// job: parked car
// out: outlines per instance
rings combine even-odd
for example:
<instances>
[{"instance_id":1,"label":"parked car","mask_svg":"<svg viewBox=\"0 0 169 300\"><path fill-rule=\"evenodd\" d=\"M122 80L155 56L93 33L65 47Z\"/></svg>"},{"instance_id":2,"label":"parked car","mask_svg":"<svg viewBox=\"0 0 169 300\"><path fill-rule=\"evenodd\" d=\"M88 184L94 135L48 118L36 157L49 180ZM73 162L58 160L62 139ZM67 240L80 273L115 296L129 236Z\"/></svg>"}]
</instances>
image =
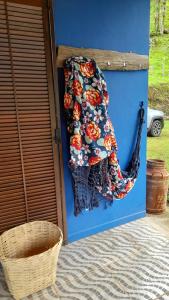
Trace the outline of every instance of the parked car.
<instances>
[{"instance_id":1,"label":"parked car","mask_svg":"<svg viewBox=\"0 0 169 300\"><path fill-rule=\"evenodd\" d=\"M147 132L149 136L156 137L160 136L162 130L164 126L164 113L161 111L149 108L148 107L147 120Z\"/></svg>"}]
</instances>

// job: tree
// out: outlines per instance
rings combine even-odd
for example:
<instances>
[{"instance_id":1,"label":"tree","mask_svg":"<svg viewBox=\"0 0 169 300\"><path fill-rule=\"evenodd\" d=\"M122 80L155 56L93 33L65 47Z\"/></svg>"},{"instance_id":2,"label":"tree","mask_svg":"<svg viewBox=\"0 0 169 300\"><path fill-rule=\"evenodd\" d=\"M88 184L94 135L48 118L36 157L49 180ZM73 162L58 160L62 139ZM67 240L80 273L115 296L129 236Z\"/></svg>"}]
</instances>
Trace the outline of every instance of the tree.
<instances>
[{"instance_id":1,"label":"tree","mask_svg":"<svg viewBox=\"0 0 169 300\"><path fill-rule=\"evenodd\" d=\"M163 34L164 32L164 28L165 30L164 25L165 18L166 12L166 6L167 0L163 0L162 2L161 11L161 21L160 30L160 34Z\"/></svg>"},{"instance_id":2,"label":"tree","mask_svg":"<svg viewBox=\"0 0 169 300\"><path fill-rule=\"evenodd\" d=\"M159 23L160 17L160 4L161 0L155 0L155 33L158 34L160 33L159 27L160 21Z\"/></svg>"},{"instance_id":3,"label":"tree","mask_svg":"<svg viewBox=\"0 0 169 300\"><path fill-rule=\"evenodd\" d=\"M164 32L164 25L166 10L166 6L167 0L155 0L155 33L158 34L162 35Z\"/></svg>"}]
</instances>

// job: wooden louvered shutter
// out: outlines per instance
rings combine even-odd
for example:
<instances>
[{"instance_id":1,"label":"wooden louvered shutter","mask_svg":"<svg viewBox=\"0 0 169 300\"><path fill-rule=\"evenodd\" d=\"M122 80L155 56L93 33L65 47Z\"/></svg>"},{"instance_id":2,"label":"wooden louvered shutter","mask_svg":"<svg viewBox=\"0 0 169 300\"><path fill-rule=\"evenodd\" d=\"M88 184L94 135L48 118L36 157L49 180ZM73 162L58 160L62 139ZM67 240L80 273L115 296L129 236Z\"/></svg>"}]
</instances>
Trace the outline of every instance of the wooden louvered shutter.
<instances>
[{"instance_id":1,"label":"wooden louvered shutter","mask_svg":"<svg viewBox=\"0 0 169 300\"><path fill-rule=\"evenodd\" d=\"M54 99L54 92L51 53L49 34L47 4L45 0L23 1L25 0L0 0L0 231L2 232L7 229L25 222L40 219L45 219L57 223L61 228L63 224L61 209L62 192L61 185L58 147L54 142L54 134L56 126L56 111Z\"/></svg>"}]
</instances>

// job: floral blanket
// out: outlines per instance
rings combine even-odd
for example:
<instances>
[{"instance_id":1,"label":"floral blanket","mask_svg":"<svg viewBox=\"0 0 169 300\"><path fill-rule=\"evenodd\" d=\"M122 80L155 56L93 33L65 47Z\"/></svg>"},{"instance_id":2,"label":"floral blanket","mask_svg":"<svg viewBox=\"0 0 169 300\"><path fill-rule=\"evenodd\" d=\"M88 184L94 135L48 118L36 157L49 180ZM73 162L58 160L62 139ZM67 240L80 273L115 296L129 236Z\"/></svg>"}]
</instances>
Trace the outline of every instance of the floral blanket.
<instances>
[{"instance_id":1,"label":"floral blanket","mask_svg":"<svg viewBox=\"0 0 169 300\"><path fill-rule=\"evenodd\" d=\"M144 109L140 108L138 116L139 118L137 139L132 158L126 171L121 170L117 157L117 144L112 123L108 115L108 110L109 97L105 80L103 74L93 59L82 57L72 57L65 61L64 73L65 77L65 83L64 106L66 113L67 127L70 137L70 166L74 181L75 207L75 216L84 209L91 209L100 204L96 193L99 193L107 199L111 200L124 198L134 185L138 172L140 161L139 156L141 133L144 114Z\"/></svg>"}]
</instances>

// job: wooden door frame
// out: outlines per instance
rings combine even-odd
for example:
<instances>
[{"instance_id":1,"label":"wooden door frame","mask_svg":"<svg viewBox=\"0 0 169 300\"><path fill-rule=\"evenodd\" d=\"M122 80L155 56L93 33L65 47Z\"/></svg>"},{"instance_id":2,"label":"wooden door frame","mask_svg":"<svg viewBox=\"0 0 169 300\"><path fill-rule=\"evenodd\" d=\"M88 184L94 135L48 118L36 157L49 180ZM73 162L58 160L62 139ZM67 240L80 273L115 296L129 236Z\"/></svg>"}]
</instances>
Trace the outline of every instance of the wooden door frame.
<instances>
[{"instance_id":1,"label":"wooden door frame","mask_svg":"<svg viewBox=\"0 0 169 300\"><path fill-rule=\"evenodd\" d=\"M59 97L58 76L57 72L56 63L56 49L54 29L53 5L53 0L45 0L46 2L48 15L44 16L47 20L47 21L43 23L49 28L46 28L47 36L48 41L50 41L50 46L51 66L52 72L50 80L54 90L54 101L55 107L51 108L55 111L56 126L56 130L55 133L51 133L54 140L54 155L56 155L55 160L55 171L57 167L58 169L57 173L59 176L59 190L60 194L61 194L59 198L61 199L60 203L58 203L58 214L60 214L62 221L61 227L62 227L64 239L64 243L67 243L67 228L66 215L65 192L64 183L63 160L62 152L61 129L60 110ZM57 164L56 166L56 162L57 160ZM57 177L56 180L58 180Z\"/></svg>"}]
</instances>

